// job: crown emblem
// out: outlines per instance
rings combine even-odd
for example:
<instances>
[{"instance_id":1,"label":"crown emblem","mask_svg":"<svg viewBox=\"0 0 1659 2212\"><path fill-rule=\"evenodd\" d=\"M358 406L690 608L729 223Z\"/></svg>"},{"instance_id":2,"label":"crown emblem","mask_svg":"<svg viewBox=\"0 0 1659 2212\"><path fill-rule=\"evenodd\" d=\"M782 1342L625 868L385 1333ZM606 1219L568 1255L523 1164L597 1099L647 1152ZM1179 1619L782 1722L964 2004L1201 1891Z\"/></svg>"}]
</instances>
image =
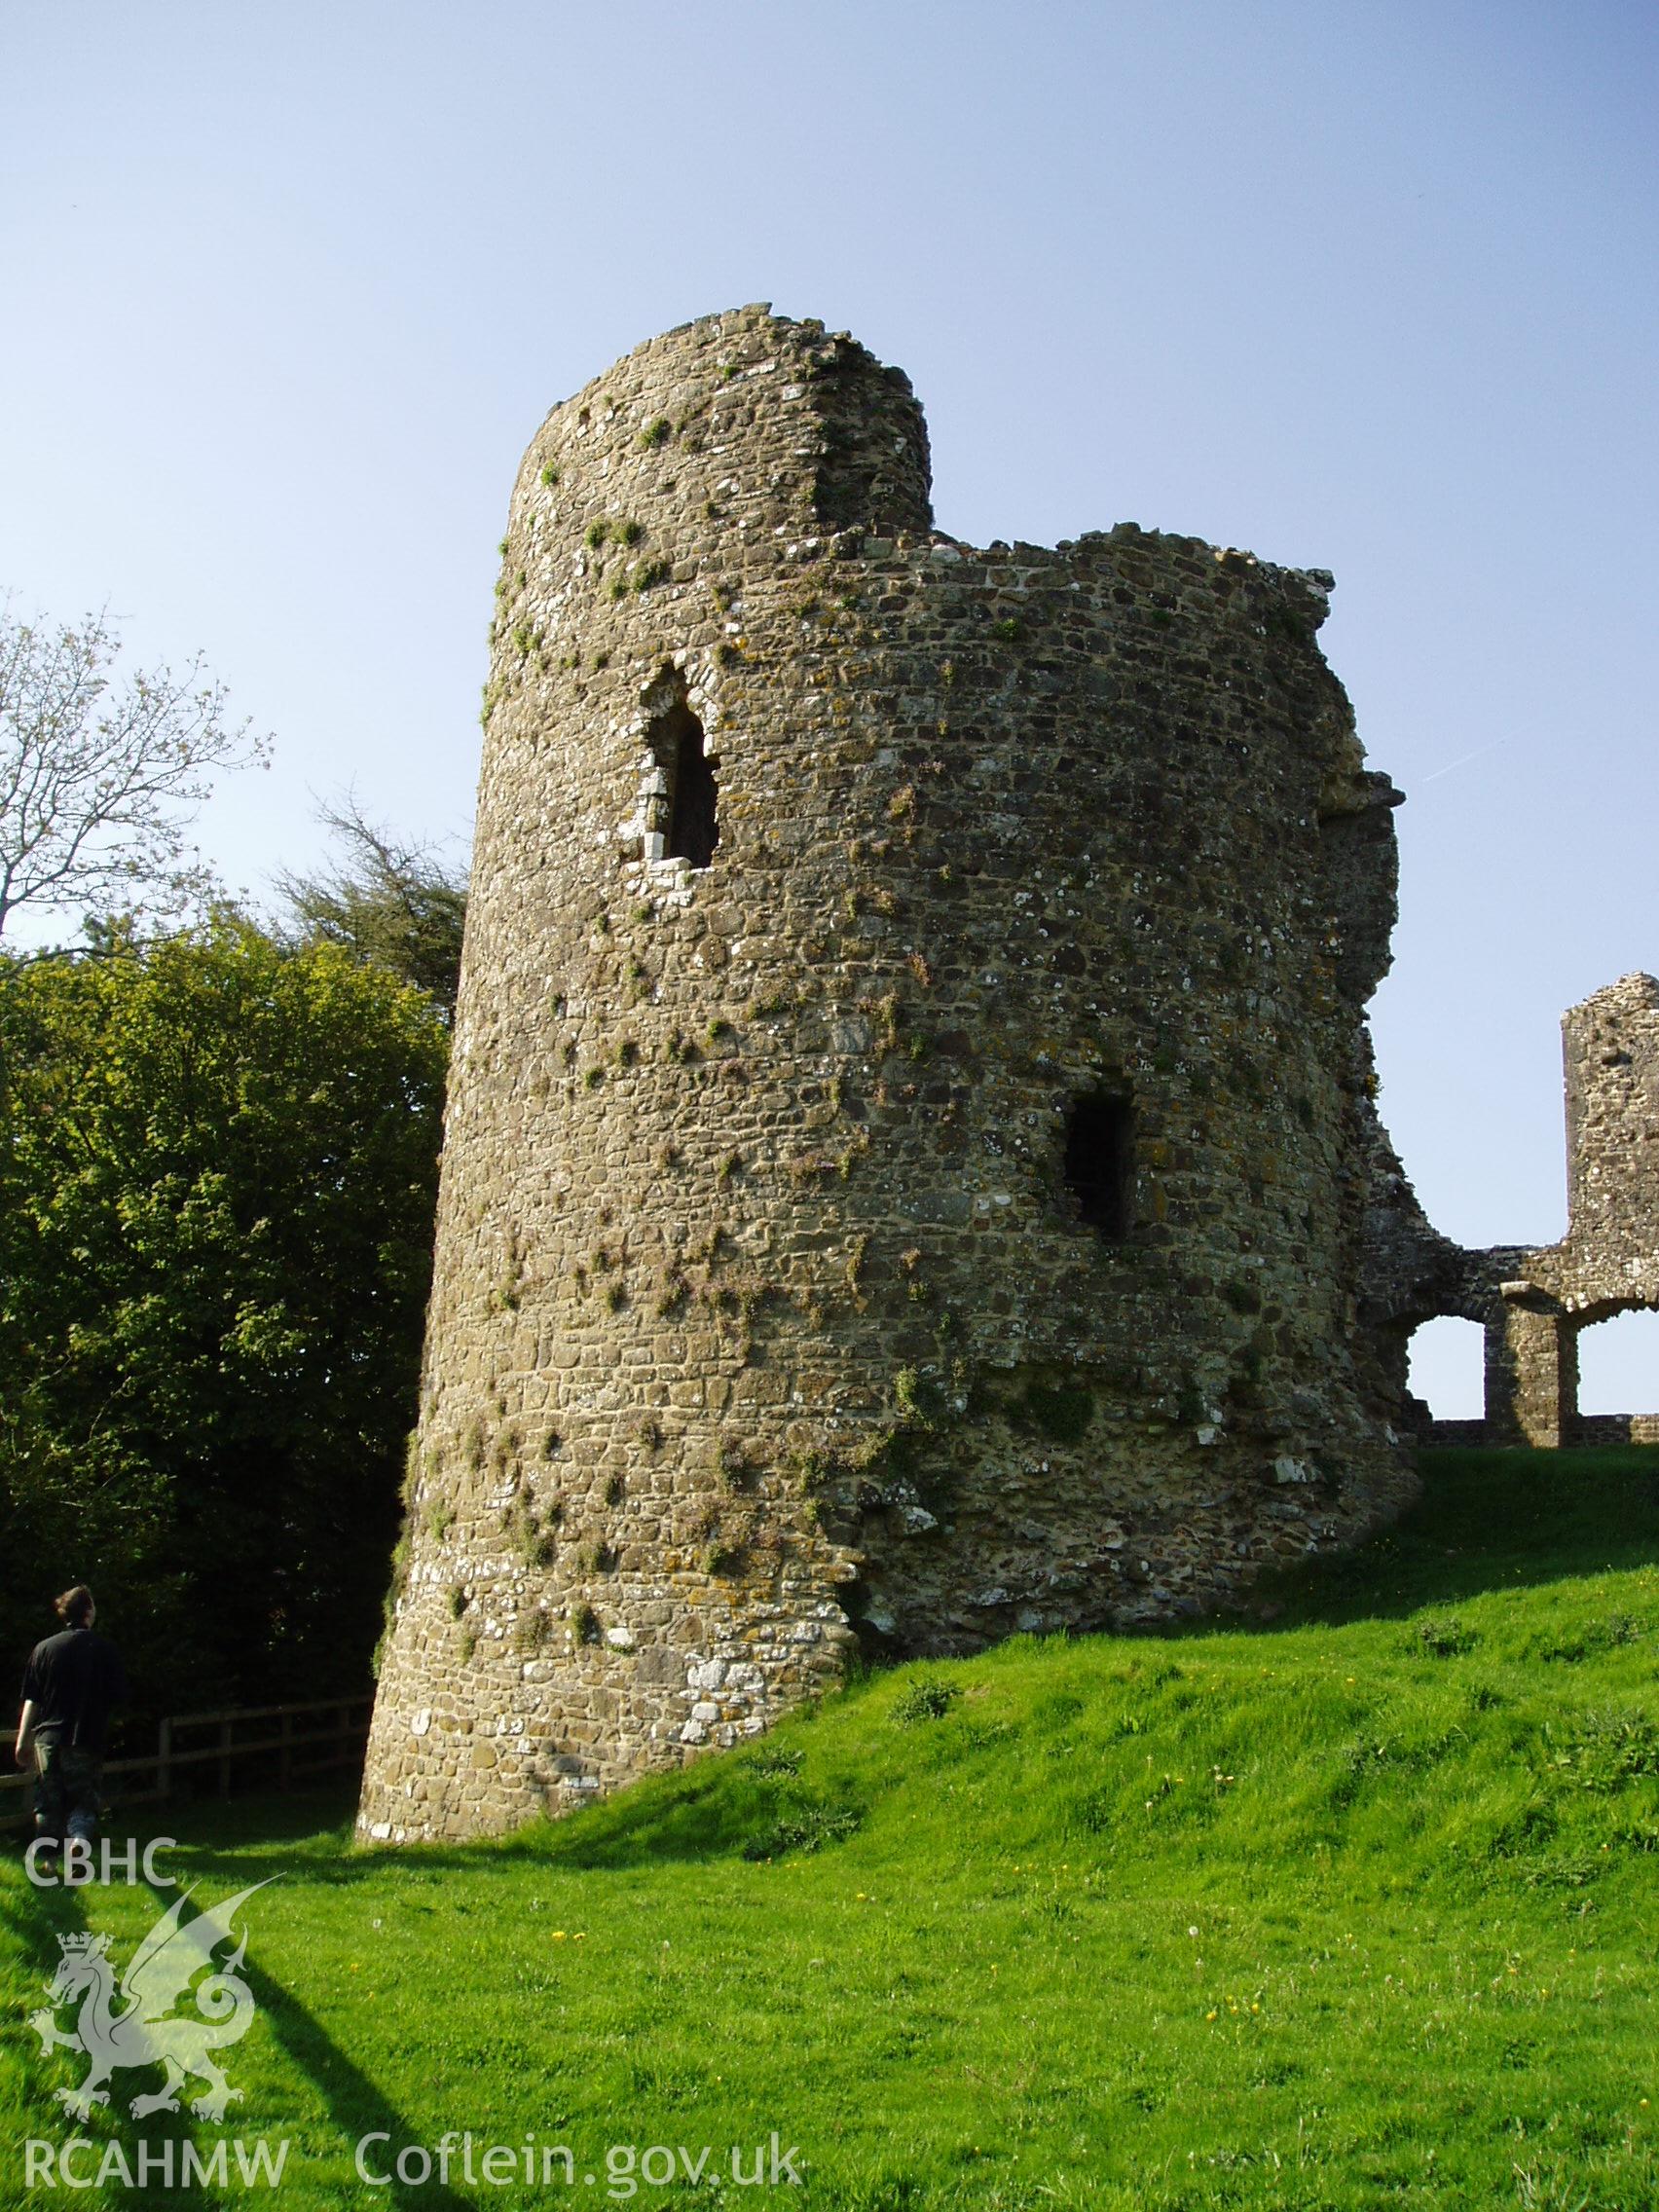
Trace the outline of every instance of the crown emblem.
<instances>
[{"instance_id":1,"label":"crown emblem","mask_svg":"<svg viewBox=\"0 0 1659 2212\"><path fill-rule=\"evenodd\" d=\"M107 1956L110 1940L109 1935L79 1931L59 1937L60 1952L65 1958L76 1956Z\"/></svg>"}]
</instances>

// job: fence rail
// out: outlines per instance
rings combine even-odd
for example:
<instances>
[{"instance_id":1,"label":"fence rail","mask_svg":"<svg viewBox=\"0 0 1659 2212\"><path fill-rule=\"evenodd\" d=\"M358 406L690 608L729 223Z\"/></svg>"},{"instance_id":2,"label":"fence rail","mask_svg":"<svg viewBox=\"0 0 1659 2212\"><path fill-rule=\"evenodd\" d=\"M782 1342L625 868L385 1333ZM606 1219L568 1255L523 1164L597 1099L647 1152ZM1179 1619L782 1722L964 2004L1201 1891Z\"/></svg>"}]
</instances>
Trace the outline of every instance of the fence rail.
<instances>
[{"instance_id":1,"label":"fence rail","mask_svg":"<svg viewBox=\"0 0 1659 2212\"><path fill-rule=\"evenodd\" d=\"M164 1800L174 1794L175 1780L184 1771L214 1766L217 1794L228 1797L239 1785L288 1789L359 1763L366 1742L374 1693L366 1692L344 1698L166 1716L158 1723L156 1751L105 1760L102 1770L106 1791L121 1805ZM26 1773L0 1774L0 1831L27 1825L32 1813L33 1776Z\"/></svg>"}]
</instances>

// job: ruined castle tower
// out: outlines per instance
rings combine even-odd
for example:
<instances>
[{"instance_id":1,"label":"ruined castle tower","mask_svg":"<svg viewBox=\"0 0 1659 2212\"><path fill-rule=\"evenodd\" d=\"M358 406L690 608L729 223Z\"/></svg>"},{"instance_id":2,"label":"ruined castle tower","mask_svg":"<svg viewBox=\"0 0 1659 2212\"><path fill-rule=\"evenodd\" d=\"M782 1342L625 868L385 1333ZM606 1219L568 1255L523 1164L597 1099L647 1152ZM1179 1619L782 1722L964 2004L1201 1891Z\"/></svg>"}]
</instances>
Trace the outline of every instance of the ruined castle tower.
<instances>
[{"instance_id":1,"label":"ruined castle tower","mask_svg":"<svg viewBox=\"0 0 1659 2212\"><path fill-rule=\"evenodd\" d=\"M1537 1251L1488 1254L1487 1351L1487 1426L1493 1439L1551 1448L1578 1440L1587 1427L1577 1414L1577 1340L1583 1328L1625 1311L1659 1309L1659 978L1637 972L1597 992L1562 1016L1570 1225L1562 1243ZM1638 1439L1659 1430L1659 1422L1637 1416L1626 1431ZM1592 1419L1590 1434L1608 1425Z\"/></svg>"},{"instance_id":2,"label":"ruined castle tower","mask_svg":"<svg viewBox=\"0 0 1659 2212\"><path fill-rule=\"evenodd\" d=\"M479 1833L741 1737L835 1679L857 1639L878 1653L968 1651L1010 1634L1151 1622L1231 1601L1264 1563L1354 1540L1412 1493L1388 1420L1396 1400L1355 1323L1372 1127L1363 1007L1389 957L1395 793L1364 768L1347 702L1315 646L1330 579L1126 524L1056 548L963 545L931 529L926 431L906 380L847 338L752 307L652 340L547 418L517 479L498 594L474 877L456 1038L423 1404L361 1810L363 1833L403 1838Z\"/></svg>"},{"instance_id":3,"label":"ruined castle tower","mask_svg":"<svg viewBox=\"0 0 1659 2212\"><path fill-rule=\"evenodd\" d=\"M1569 1224L1566 1236L1553 1246L1464 1248L1429 1224L1380 1124L1376 1124L1360 1329L1385 1380L1382 1395L1405 1400L1404 1419L1430 1440L1550 1448L1608 1442L1659 1442L1659 1413L1581 1415L1578 1410L1578 1340L1583 1330L1624 1312L1659 1309L1659 978L1638 971L1596 992L1562 1015ZM1409 1340L1421 1323L1444 1313L1477 1321L1485 1331L1485 1414L1481 1420L1437 1421L1406 1392Z\"/></svg>"}]
</instances>

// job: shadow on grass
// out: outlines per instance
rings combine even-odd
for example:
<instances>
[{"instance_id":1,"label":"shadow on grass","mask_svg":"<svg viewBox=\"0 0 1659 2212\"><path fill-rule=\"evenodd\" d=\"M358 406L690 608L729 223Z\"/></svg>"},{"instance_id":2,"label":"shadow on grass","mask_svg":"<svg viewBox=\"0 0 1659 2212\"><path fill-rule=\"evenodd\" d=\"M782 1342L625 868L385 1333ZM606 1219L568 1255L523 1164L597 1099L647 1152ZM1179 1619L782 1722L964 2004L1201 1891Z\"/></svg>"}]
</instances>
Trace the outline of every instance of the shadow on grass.
<instances>
[{"instance_id":1,"label":"shadow on grass","mask_svg":"<svg viewBox=\"0 0 1659 2212\"><path fill-rule=\"evenodd\" d=\"M432 2212L468 2212L478 2200L436 2182L407 2186L394 2175L393 2162L403 2144L422 2140L421 2131L412 2125L340 2047L315 2015L246 1956L239 1970L268 2029L297 2070L311 2080L344 2140L353 2147L365 2135L379 2131L386 2139L377 2149L389 2179L376 2200L399 2208L418 2205ZM214 2143L192 2126L188 2110L175 2116L153 2115L141 2132L126 2117L126 2103L135 2091L154 2085L159 2067L112 2083L117 2098L92 2123L41 2129L57 2141L74 2131L121 2141L133 2176L139 2172L138 2147L143 2144L153 2156L161 2143L196 2140L201 2154L210 2152ZM5 1920L18 1919L28 1943L27 1965L38 1965L43 1985L57 1963L48 1938L85 1925L73 1901L60 1892L32 1893L50 1900L35 1914L14 1915L9 1885ZM194 2184L182 2193L144 2187L145 2204L224 2208L224 2199ZM215 1862L210 1854L193 1854L192 1879L211 1871ZM224 1862L241 1877L249 1862L240 1855ZM264 1810L269 1834L274 1807L244 1807L250 1815ZM174 1899L152 1891L158 1909L165 1910ZM292 1859L273 1862L274 1870L293 1870ZM234 2133L235 2108L219 2132ZM285 2178L301 2183L304 2173L290 2167ZM93 2162L90 2154L82 2156L82 2170ZM321 1861L307 1875L324 1874Z\"/></svg>"},{"instance_id":2,"label":"shadow on grass","mask_svg":"<svg viewBox=\"0 0 1659 2212\"><path fill-rule=\"evenodd\" d=\"M493 1867L505 1877L522 1864L583 1871L767 1855L768 1841L792 1821L809 1836L815 1819L827 1810L787 1776L769 1777L744 1752L643 1780L615 1796L583 1806L556 1821L534 1821L510 1836L468 1843L350 1848L351 1801L337 1793L315 1793L303 1800L270 1797L175 1803L166 1808L166 1824L189 1857L190 1877L236 1887L272 1874L299 1875L309 1887L346 1890L384 1881L393 1867L400 1882L423 1884L456 1868L486 1881Z\"/></svg>"},{"instance_id":3,"label":"shadow on grass","mask_svg":"<svg viewBox=\"0 0 1659 2212\"><path fill-rule=\"evenodd\" d=\"M1200 1635L1222 1629L1273 1633L1312 1625L1396 1618L1421 1608L1574 1577L1634 1569L1659 1562L1659 1446L1559 1451L1427 1448L1419 1455L1423 1493L1399 1524L1348 1554L1326 1557L1263 1577L1252 1592L1252 1615L1195 1623L1181 1633Z\"/></svg>"},{"instance_id":4,"label":"shadow on grass","mask_svg":"<svg viewBox=\"0 0 1659 2212\"><path fill-rule=\"evenodd\" d=\"M1422 1496L1399 1524L1352 1553L1313 1561L1258 1583L1251 1615L1213 1617L1135 1641L1179 1641L1219 1634L1273 1635L1291 1629L1392 1618L1484 1595L1659 1563L1659 1446L1563 1452L1435 1449L1421 1453ZM350 1850L350 1799L344 1790L167 1809L199 1870L226 1882L302 1868L307 1882L346 1888L394 1872L399 1882L422 1883L462 1867L476 1880L528 1862L553 1869L619 1872L664 1862L724 1860L814 1849L814 1823L824 1824L819 1840L831 1840L841 1808L815 1795L791 1770L797 1737L793 1733L774 1749L768 1742L682 1770L645 1779L613 1797L495 1842ZM878 1675L844 1693L857 1698Z\"/></svg>"},{"instance_id":5,"label":"shadow on grass","mask_svg":"<svg viewBox=\"0 0 1659 2212\"><path fill-rule=\"evenodd\" d=\"M55 2091L79 2085L88 2068L79 2052L45 2053L25 2014L0 2031L0 2055L12 2061L22 2088L30 2139L53 2144L55 2156L72 2138L83 2138L93 2147L77 2154L67 2187L84 2194L109 2145L118 2145L134 2181L141 2171L141 2153L154 2160L170 2143L172 2172L181 2171L182 2146L193 2141L205 2150L188 2113L150 2115L141 2128L128 2109L133 2096L160 2085L160 2066L129 2072L118 2070L109 2078L109 2100L85 2120L74 2118L56 2101ZM60 1938L87 1931L88 1923L76 1889L37 1887L18 1867L18 1880L0 1882L0 1940L9 1955L7 1964L24 1978L39 2009L49 2007L48 1988L62 1957ZM225 2212L225 2198L206 2184L171 2189L148 2179L141 2190L145 2205L195 2208L195 2212ZM18 2181L23 2181L25 2143L5 2146ZM66 2024L61 2009L54 2015L60 2029ZM50 2188L55 2192L58 2170L55 2164Z\"/></svg>"},{"instance_id":6,"label":"shadow on grass","mask_svg":"<svg viewBox=\"0 0 1659 2212\"><path fill-rule=\"evenodd\" d=\"M302 1868L307 1883L349 1882L384 1869L374 1858L331 1859L348 1838L339 1832L342 1815L349 1822L350 1801L332 1790L306 1796L166 1807L190 1863L184 1881L204 1881L210 1894L229 1882L245 1887L251 1870L291 1874ZM390 2181L375 2193L379 2203L429 2212L467 2212L479 2200L436 2182L405 2186L391 2169L400 2146L423 2137L342 2048L308 2008L246 1956L239 1969L269 2030L296 2069L310 2080L348 2145L377 2131L387 2139L376 2148ZM110 2141L120 2143L130 2174L139 2176L141 2147L153 2159L163 2144L173 2143L173 2172L181 2172L181 2146L194 2140L202 2157L209 2156L220 2133L235 2134L235 2107L220 2130L194 2126L190 2112L150 2115L140 2129L127 2111L132 2095L159 2086L160 2067L112 2076L110 2105L97 2108L91 2121L71 2120L52 2093L80 2080L85 2062L74 2052L44 2058L24 2015L0 2027L0 2049L23 2085L27 2128L33 2137L58 2146L77 2134L97 2148L79 2154L71 2187L80 2188ZM18 1865L16 1880L0 1879L0 1962L46 2005L47 1988L61 1957L58 1938L88 1927L77 1890L31 1886ZM145 2205L227 2212L227 2199L205 2184L168 2190L150 2179L141 2190ZM443 1855L476 1872L488 1855ZM21 2180L23 2150L20 2141L8 2152ZM128 1825L111 1823L111 1842L124 1843ZM161 1911L177 1893L150 1892ZM207 1827L207 1838L191 1841L191 1827ZM301 2183L304 2173L290 2166L284 2179ZM241 1847L255 1837L261 1848L251 1854ZM284 1836L301 1849L281 1849ZM328 1824L319 1835L316 1815Z\"/></svg>"},{"instance_id":7,"label":"shadow on grass","mask_svg":"<svg viewBox=\"0 0 1659 2212\"><path fill-rule=\"evenodd\" d=\"M397 2178L393 2164L402 2146L424 2141L423 2129L407 2120L343 2050L312 2011L246 1958L241 1968L268 2028L297 2070L309 2078L326 2104L331 2120L352 2147L370 2133L386 2138L373 2148L380 2169L391 2178L376 2188L376 2201L402 2208L420 2206L429 2212L469 2212L479 2200L441 2184L435 2176L424 2184L405 2184Z\"/></svg>"}]
</instances>

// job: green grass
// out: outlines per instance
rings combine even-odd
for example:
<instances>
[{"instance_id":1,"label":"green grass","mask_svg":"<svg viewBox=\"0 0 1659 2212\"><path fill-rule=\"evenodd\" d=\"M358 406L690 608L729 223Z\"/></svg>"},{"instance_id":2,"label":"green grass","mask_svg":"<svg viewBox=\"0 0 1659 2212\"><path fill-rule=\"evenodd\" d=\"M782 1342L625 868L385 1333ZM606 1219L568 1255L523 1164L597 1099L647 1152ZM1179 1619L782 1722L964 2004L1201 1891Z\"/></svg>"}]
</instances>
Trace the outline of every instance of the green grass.
<instances>
[{"instance_id":1,"label":"green grass","mask_svg":"<svg viewBox=\"0 0 1659 2212\"><path fill-rule=\"evenodd\" d=\"M848 2212L931 2212L931 2207L1296 2208L1529 2206L1633 2212L1659 2204L1659 1452L1426 1454L1426 1496L1407 1525L1351 1559L1285 1577L1266 1597L1272 1618L1168 1639L1018 1640L975 1662L914 1666L860 1682L753 1746L494 1846L356 1853L339 1800L168 1809L182 1866L210 1899L276 1873L248 1911L258 2019L226 2067L245 2094L226 2131L292 2141L281 2204L791 2203ZM78 1914L114 1934L120 1959L156 1912L143 1889L40 1896L9 1865L0 1888L0 1980L5 1981L0 2193L18 2176L18 2138L63 2134L49 2092L76 2075L20 2024ZM450 2126L487 2142L570 2145L576 2187L363 2189L350 2148L364 2131L431 2145ZM775 2130L801 2149L802 2190L614 2188L607 2146L713 2147L709 2172Z\"/></svg>"}]
</instances>

